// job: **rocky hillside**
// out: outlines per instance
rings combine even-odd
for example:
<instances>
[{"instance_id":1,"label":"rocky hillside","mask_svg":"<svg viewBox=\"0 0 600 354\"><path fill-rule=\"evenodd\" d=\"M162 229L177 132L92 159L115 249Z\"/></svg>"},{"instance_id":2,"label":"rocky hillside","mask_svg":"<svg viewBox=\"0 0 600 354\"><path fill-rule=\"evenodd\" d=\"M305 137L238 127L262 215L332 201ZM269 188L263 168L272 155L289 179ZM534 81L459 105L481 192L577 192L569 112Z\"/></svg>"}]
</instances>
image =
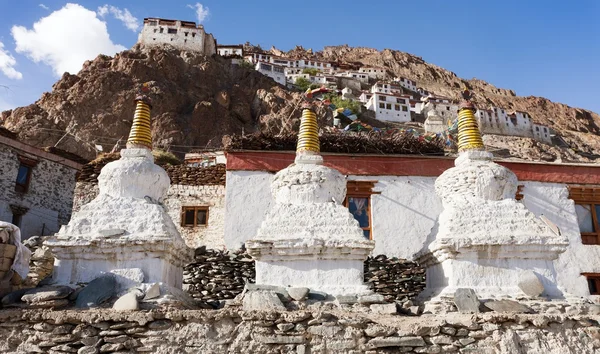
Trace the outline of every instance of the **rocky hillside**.
<instances>
[{"instance_id":1,"label":"rocky hillside","mask_svg":"<svg viewBox=\"0 0 600 354\"><path fill-rule=\"evenodd\" d=\"M358 63L386 68L390 73L416 81L422 87L437 94L457 99L460 97L460 91L464 84L474 93L475 102L481 107L487 107L493 105L505 108L509 110L527 111L537 123L547 125L559 133L571 147L578 151L591 154L600 154L600 115L585 109L575 108L540 97L531 96L527 97L517 96L513 90L498 88L484 81L475 78L468 80L458 77L455 73L435 65L426 62L421 58L407 53L389 49L381 51L370 48L354 48L346 45L325 47L322 51L315 52L311 49L305 49L299 46L287 52L283 52L275 48L270 49L274 54L285 55L299 58L311 55L326 61L336 61L350 63Z\"/></svg>"},{"instance_id":2,"label":"rocky hillside","mask_svg":"<svg viewBox=\"0 0 600 354\"><path fill-rule=\"evenodd\" d=\"M44 93L40 99L31 105L0 113L0 124L17 133L20 139L36 146L53 146L68 130L68 134L57 147L90 158L96 157L95 144L102 145L107 152L118 142L121 148L126 141L133 116L134 106L133 100L140 85L151 81L153 102L153 132L155 147L170 150L179 155L194 149L220 146L223 135L246 133L262 130L272 133L292 131L298 126L300 110L296 108L300 95L245 66L233 66L219 56L209 57L194 53L178 51L169 46L158 48L148 48L137 45L112 57L102 55L86 63L77 75L65 74L53 87L52 92ZM447 70L425 62L420 58L410 54L388 49L381 51L368 48L353 48L346 46L332 46L316 52L299 47L287 52L272 48L271 53L300 57L313 56L324 60L386 67L390 73L417 81L424 88L441 95L458 98L461 87L465 85L474 91L476 103L484 107L490 105L529 112L536 122L548 125L559 133L572 150L560 148L550 152L550 147L513 139L510 146L503 145L502 139L494 141L496 149L506 149L513 156L550 160L555 159L588 161L600 153L600 115L586 110L574 108L539 97L520 97L510 90L497 88L479 79L464 80ZM331 123L331 112L320 106L317 113L323 125ZM522 144L528 145L527 149L519 149Z\"/></svg>"},{"instance_id":3,"label":"rocky hillside","mask_svg":"<svg viewBox=\"0 0 600 354\"><path fill-rule=\"evenodd\" d=\"M178 51L168 46L161 48L147 48L137 45L131 49L121 52L113 58L102 55L86 63L77 75L64 74L62 78L54 84L52 92L43 94L39 100L28 106L0 113L0 124L17 133L19 139L38 146L53 146L68 129L72 133L60 142L60 148L91 158L96 156L94 144L101 144L105 151L109 151L119 141L122 148L126 142L132 121L135 104L133 100L140 85L145 82L151 82L153 105L152 113L154 145L180 154L196 148L221 146L222 135L247 133L259 130L290 130L299 124L300 111L294 108L300 95L289 91L250 68L230 65L227 61L219 57L208 57L195 53ZM318 111L324 125L333 118L322 106Z\"/></svg>"}]
</instances>

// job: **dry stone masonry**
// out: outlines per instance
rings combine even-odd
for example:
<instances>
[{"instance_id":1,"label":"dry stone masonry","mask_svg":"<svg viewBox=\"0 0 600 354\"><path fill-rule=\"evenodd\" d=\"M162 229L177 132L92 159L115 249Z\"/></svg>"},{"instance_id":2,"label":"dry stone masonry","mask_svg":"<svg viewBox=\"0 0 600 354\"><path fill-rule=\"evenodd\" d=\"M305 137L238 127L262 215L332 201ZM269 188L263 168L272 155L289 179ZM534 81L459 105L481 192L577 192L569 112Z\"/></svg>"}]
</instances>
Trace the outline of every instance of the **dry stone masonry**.
<instances>
[{"instance_id":1,"label":"dry stone masonry","mask_svg":"<svg viewBox=\"0 0 600 354\"><path fill-rule=\"evenodd\" d=\"M147 312L114 312L107 310L75 311L5 310L0 315L0 352L59 353L137 352L172 353L323 353L377 354L382 353L445 353L576 354L597 353L600 348L600 329L597 316L536 315L496 313L445 316L425 315L420 318L356 314L315 306L308 309L290 312L272 311L266 312L254 311L250 312L228 309L213 311L159 310Z\"/></svg>"}]
</instances>

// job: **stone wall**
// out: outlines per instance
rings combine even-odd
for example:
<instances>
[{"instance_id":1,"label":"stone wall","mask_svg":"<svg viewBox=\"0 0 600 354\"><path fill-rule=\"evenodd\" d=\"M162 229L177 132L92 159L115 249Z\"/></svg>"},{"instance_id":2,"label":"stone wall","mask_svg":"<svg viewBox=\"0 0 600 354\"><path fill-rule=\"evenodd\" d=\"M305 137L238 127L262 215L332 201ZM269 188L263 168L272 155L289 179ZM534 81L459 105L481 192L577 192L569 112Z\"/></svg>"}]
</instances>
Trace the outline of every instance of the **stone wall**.
<instances>
[{"instance_id":1,"label":"stone wall","mask_svg":"<svg viewBox=\"0 0 600 354\"><path fill-rule=\"evenodd\" d=\"M10 205L19 207L26 211L21 220L21 234L24 239L34 235L47 235L58 231L60 225L66 224L70 219L73 200L73 192L75 187L77 170L74 163L62 163L57 161L66 160L59 156L55 156L55 161L42 157L46 153L40 150L40 155L35 155L7 145L0 144L0 189L3 193L0 197L0 220L11 222L13 217L13 211ZM38 162L32 169L30 183L27 192L21 193L15 191L15 185L20 164L18 156L24 156Z\"/></svg>"},{"instance_id":2,"label":"stone wall","mask_svg":"<svg viewBox=\"0 0 600 354\"><path fill-rule=\"evenodd\" d=\"M107 310L67 311L29 310L0 310L0 352L58 353L139 352L166 353L287 353L293 354L342 353L448 353L570 354L597 353L600 349L600 331L598 316L532 315L500 313L489 313L473 315L426 315L415 317L364 314L330 309L319 303L302 310L285 312L247 312L229 308L216 311L206 310L162 310L131 312L118 312Z\"/></svg>"},{"instance_id":3,"label":"stone wall","mask_svg":"<svg viewBox=\"0 0 600 354\"><path fill-rule=\"evenodd\" d=\"M218 301L232 299L242 292L246 283L255 283L255 265L253 260L245 251L239 250L231 253L226 251L212 250L201 247L196 250L194 261L186 266L184 270L184 290L196 299L208 302L217 307ZM384 255L370 257L365 261L364 270L364 281L377 293L384 295L386 301L404 303L415 298L425 288L425 269L416 263L396 258L389 258Z\"/></svg>"}]
</instances>

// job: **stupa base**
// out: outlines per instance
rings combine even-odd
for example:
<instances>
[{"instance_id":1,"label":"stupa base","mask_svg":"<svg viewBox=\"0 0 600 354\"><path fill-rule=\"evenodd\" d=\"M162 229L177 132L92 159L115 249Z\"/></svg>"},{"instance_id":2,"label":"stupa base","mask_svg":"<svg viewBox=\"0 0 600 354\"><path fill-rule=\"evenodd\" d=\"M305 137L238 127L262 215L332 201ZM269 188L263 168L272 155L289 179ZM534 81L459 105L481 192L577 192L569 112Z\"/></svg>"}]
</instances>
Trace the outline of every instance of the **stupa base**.
<instances>
[{"instance_id":1,"label":"stupa base","mask_svg":"<svg viewBox=\"0 0 600 354\"><path fill-rule=\"evenodd\" d=\"M172 287L182 289L182 282L183 266L189 261L190 251L168 239L153 239L144 241L119 238L115 239L70 240L66 241L56 240L46 242L55 256L53 282L59 284L87 283L104 273L117 269L140 268L145 276L144 282L149 283L160 282Z\"/></svg>"}]
</instances>

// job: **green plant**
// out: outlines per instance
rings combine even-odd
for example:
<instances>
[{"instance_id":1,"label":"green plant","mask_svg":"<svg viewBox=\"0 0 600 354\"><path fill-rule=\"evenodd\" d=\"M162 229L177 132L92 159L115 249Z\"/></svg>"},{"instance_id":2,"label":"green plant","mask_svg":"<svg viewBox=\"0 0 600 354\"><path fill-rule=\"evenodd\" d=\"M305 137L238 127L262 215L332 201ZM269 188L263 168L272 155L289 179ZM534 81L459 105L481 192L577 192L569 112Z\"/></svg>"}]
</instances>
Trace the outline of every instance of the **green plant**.
<instances>
[{"instance_id":1,"label":"green plant","mask_svg":"<svg viewBox=\"0 0 600 354\"><path fill-rule=\"evenodd\" d=\"M312 83L307 79L303 77L298 77L295 82L295 86L302 91L305 91L309 89L309 88L313 88L314 84L310 84Z\"/></svg>"},{"instance_id":2,"label":"green plant","mask_svg":"<svg viewBox=\"0 0 600 354\"><path fill-rule=\"evenodd\" d=\"M156 164L161 165L169 164L174 165L178 165L182 163L173 153L162 150L157 149L152 151L153 156Z\"/></svg>"},{"instance_id":3,"label":"green plant","mask_svg":"<svg viewBox=\"0 0 600 354\"><path fill-rule=\"evenodd\" d=\"M319 72L319 70L315 68L304 68L302 71L303 74L310 74L308 75L316 76Z\"/></svg>"},{"instance_id":4,"label":"green plant","mask_svg":"<svg viewBox=\"0 0 600 354\"><path fill-rule=\"evenodd\" d=\"M353 112L355 114L359 114L360 112L361 103L358 101L344 99L340 96L334 94L330 94L325 97L328 99L338 108L346 108Z\"/></svg>"},{"instance_id":5,"label":"green plant","mask_svg":"<svg viewBox=\"0 0 600 354\"><path fill-rule=\"evenodd\" d=\"M253 64L245 60L243 60L239 62L239 66L242 68L245 68L250 70L254 70L255 68Z\"/></svg>"}]
</instances>

